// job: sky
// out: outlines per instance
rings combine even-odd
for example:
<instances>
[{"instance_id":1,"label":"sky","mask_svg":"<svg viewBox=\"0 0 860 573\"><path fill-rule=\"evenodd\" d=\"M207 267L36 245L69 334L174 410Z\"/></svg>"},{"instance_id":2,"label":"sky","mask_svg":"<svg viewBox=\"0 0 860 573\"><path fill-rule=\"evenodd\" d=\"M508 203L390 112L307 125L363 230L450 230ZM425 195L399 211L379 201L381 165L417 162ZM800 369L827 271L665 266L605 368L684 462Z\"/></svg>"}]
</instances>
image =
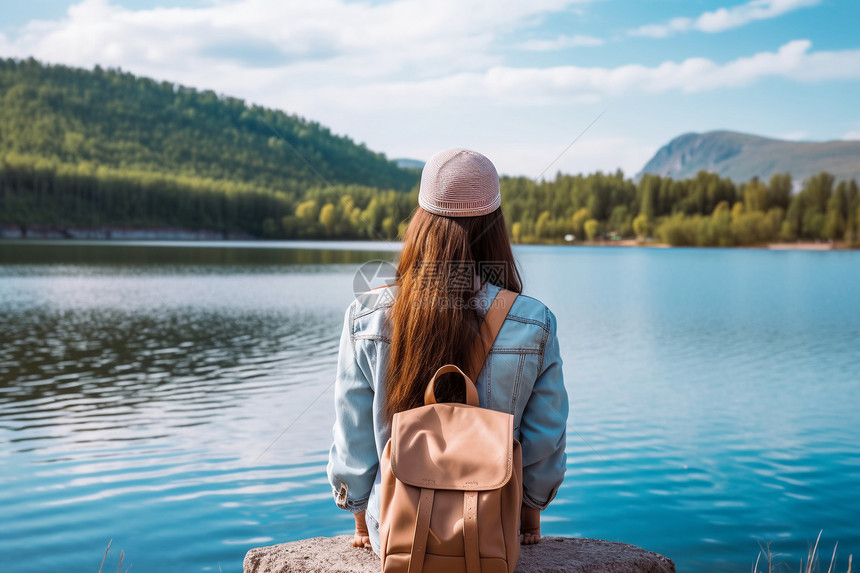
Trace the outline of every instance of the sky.
<instances>
[{"instance_id":1,"label":"sky","mask_svg":"<svg viewBox=\"0 0 860 573\"><path fill-rule=\"evenodd\" d=\"M860 0L471 0L19 0L0 3L0 57L26 58L87 68L100 65L232 96L312 120L390 157L424 160L445 147L465 147L482 152L495 163L500 173L538 178L570 173L622 170L632 177L661 146L680 134L725 129L784 139L817 141L860 138Z\"/></svg>"}]
</instances>

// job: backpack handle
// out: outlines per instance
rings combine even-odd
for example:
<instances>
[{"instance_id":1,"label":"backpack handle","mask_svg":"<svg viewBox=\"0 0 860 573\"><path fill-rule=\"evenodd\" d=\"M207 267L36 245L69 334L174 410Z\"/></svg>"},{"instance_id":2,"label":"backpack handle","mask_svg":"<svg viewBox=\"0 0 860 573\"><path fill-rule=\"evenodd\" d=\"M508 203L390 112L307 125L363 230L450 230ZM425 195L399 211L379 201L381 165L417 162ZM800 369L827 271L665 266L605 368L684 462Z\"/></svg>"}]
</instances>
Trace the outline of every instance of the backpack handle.
<instances>
[{"instance_id":1,"label":"backpack handle","mask_svg":"<svg viewBox=\"0 0 860 573\"><path fill-rule=\"evenodd\" d=\"M453 364L447 364L438 369L428 384L424 396L424 401L425 405L436 404L434 389L435 382L439 376L448 373L459 373L463 377L466 388L466 404L473 406L479 406L479 399L477 389L472 381L460 368Z\"/></svg>"}]
</instances>

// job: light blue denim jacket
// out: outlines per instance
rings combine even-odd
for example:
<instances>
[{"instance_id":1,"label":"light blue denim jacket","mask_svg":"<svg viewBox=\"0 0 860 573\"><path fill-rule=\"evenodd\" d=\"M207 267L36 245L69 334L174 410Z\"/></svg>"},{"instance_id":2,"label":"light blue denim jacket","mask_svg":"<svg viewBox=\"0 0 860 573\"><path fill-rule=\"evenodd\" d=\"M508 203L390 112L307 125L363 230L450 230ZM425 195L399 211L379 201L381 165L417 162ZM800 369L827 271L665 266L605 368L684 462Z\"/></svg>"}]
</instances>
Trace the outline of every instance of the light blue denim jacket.
<instances>
[{"instance_id":1,"label":"light blue denim jacket","mask_svg":"<svg viewBox=\"0 0 860 573\"><path fill-rule=\"evenodd\" d=\"M514 435L522 444L524 504L542 510L551 502L563 480L566 466L566 424L568 413L568 399L564 384L555 316L544 304L531 297L520 295L513 304L476 382L481 406L514 415ZM379 459L390 436L390 428L384 414L384 378L390 342L385 316L396 295L396 286L361 295L347 309L340 343L335 392L336 417L327 471L337 506L355 513L366 509L370 523L378 523ZM482 315L500 289L493 284L485 284L476 299Z\"/></svg>"}]
</instances>

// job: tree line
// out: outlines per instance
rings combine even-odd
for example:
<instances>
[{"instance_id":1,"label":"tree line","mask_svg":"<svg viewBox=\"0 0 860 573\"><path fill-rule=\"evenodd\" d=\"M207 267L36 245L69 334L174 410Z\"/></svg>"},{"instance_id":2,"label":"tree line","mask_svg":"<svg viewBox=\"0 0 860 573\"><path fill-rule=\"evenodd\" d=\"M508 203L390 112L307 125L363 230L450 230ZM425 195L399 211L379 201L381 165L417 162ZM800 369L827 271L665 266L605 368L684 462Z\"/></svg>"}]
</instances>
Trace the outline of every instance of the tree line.
<instances>
[{"instance_id":1,"label":"tree line","mask_svg":"<svg viewBox=\"0 0 860 573\"><path fill-rule=\"evenodd\" d=\"M245 182L127 169L118 169L86 163L71 165L36 157L8 154L0 156L0 225L18 227L25 231L38 226L57 229L121 227L142 228L175 228L216 231L226 236L236 232L262 238L307 239L391 239L397 236L402 220L408 217L413 203L418 203L415 193L356 185L336 185L310 188L299 194L256 186Z\"/></svg>"},{"instance_id":2,"label":"tree line","mask_svg":"<svg viewBox=\"0 0 860 573\"><path fill-rule=\"evenodd\" d=\"M860 194L855 180L836 182L832 175L823 172L805 181L798 193L792 193L794 184L789 174L775 174L767 183L755 178L748 182L739 184L703 170L691 179L678 180L647 174L637 182L625 178L620 171L614 174L559 175L552 181L538 183L525 178L507 179L502 182L503 203L514 241L528 243L559 242L572 235L577 240L608 240L626 238L651 238L676 246L740 246L779 241L816 240L846 241L849 245L860 246Z\"/></svg>"},{"instance_id":3,"label":"tree line","mask_svg":"<svg viewBox=\"0 0 860 573\"><path fill-rule=\"evenodd\" d=\"M401 169L392 161L317 123L207 91L141 78L113 69L84 70L26 60L0 59L0 225L22 227L167 227L243 234L264 238L305 239L393 239L399 236L417 202L418 169ZM783 240L832 240L860 244L860 201L856 181L836 181L826 172L806 180L796 194L789 174L737 183L707 172L680 181L648 174L635 182L619 172L556 176L553 180L536 181L521 177L502 177L501 185L508 232L516 243L550 243L647 238L675 245L732 246Z\"/></svg>"},{"instance_id":4,"label":"tree line","mask_svg":"<svg viewBox=\"0 0 860 573\"><path fill-rule=\"evenodd\" d=\"M154 228L165 227L245 233L260 238L297 239L395 239L401 235L417 201L417 185L408 191L353 184L316 185L300 192L290 192L243 181L111 167L85 162L75 164L15 153L0 154L0 225L27 227L40 226L92 228L115 226ZM775 175L766 183L756 179L739 184L705 171L690 179L678 180L646 174L638 183L617 172L613 174L557 175L555 179L537 182L523 177L501 177L502 202L509 234L515 243L555 243L640 238L650 238L676 246L742 246L778 241L813 240L844 241L853 246L860 244L860 195L856 181L836 181L826 172L810 178L796 194L790 174Z\"/></svg>"}]
</instances>

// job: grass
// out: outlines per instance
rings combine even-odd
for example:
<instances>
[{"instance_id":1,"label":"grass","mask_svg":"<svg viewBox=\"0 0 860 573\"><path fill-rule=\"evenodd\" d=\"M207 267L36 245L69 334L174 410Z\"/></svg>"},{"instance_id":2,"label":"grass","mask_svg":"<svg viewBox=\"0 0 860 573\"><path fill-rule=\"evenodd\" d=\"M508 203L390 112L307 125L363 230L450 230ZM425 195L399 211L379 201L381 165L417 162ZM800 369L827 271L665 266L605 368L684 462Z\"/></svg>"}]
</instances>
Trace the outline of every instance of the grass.
<instances>
[{"instance_id":1,"label":"grass","mask_svg":"<svg viewBox=\"0 0 860 573\"><path fill-rule=\"evenodd\" d=\"M774 564L774 557L770 547L770 542L761 548L752 569L752 573L775 573L783 563ZM820 531L815 543L808 553L806 561L801 558L800 564L799 573L817 573L821 571L820 567L819 552L819 541L824 530ZM835 573L833 569L835 561L838 545L838 540L834 547L827 573ZM847 573L851 573L853 554L849 556ZM768 567L765 569L758 569L763 556Z\"/></svg>"},{"instance_id":2,"label":"grass","mask_svg":"<svg viewBox=\"0 0 860 573\"><path fill-rule=\"evenodd\" d=\"M112 538L109 542L102 560L98 573L102 573L103 568L112 544ZM124 558L124 551L121 549L119 561L116 572L120 573L122 565ZM131 567L131 565L124 571L128 572Z\"/></svg>"},{"instance_id":3,"label":"grass","mask_svg":"<svg viewBox=\"0 0 860 573\"><path fill-rule=\"evenodd\" d=\"M776 573L782 565L788 565L784 563L774 564L774 556L769 543L760 547L760 551L752 568L752 573ZM819 553L818 549L820 540L823 530L820 531L815 543L808 553L806 562L801 557L799 573L820 573ZM833 571L838 545L838 540L834 547L827 573L836 573ZM111 538L105 551L98 573L102 573L104 566L112 544ZM118 566L116 572L120 573L124 557L124 551L121 550ZM852 568L853 554L849 556L847 573L851 573ZM759 569L761 562L763 557L766 564L766 569ZM221 572L221 567L220 562L218 563L219 573ZM124 571L128 572L131 567L131 565Z\"/></svg>"}]
</instances>

